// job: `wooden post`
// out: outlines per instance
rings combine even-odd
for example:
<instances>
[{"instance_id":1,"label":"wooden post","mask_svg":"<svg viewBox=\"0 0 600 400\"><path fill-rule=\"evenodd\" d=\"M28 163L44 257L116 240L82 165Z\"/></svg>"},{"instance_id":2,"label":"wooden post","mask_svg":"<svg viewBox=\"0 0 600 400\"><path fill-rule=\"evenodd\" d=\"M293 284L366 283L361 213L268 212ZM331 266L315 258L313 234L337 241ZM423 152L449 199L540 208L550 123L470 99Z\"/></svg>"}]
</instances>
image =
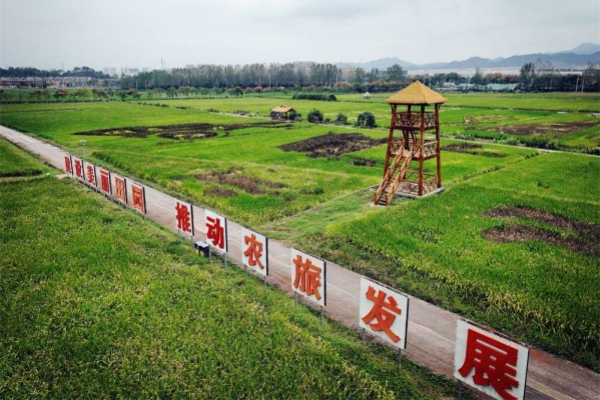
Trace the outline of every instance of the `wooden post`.
<instances>
[{"instance_id":1,"label":"wooden post","mask_svg":"<svg viewBox=\"0 0 600 400\"><path fill-rule=\"evenodd\" d=\"M423 196L423 154L424 134L425 112L425 105L421 105L421 113L419 147L419 151L417 155L419 158L419 167L418 188L418 196Z\"/></svg>"},{"instance_id":2,"label":"wooden post","mask_svg":"<svg viewBox=\"0 0 600 400\"><path fill-rule=\"evenodd\" d=\"M391 106L391 115L390 128L388 138L388 145L385 162L384 167L383 179L385 179L387 173L389 168L389 164L390 154L392 148L393 142L393 136L395 117L396 112L397 108L397 105L393 104Z\"/></svg>"},{"instance_id":3,"label":"wooden post","mask_svg":"<svg viewBox=\"0 0 600 400\"><path fill-rule=\"evenodd\" d=\"M436 156L437 162L437 187L438 189L442 187L441 174L441 160L440 137L440 120L439 115L441 104L435 104L436 130L436 142L437 140L436 148L437 158Z\"/></svg>"}]
</instances>

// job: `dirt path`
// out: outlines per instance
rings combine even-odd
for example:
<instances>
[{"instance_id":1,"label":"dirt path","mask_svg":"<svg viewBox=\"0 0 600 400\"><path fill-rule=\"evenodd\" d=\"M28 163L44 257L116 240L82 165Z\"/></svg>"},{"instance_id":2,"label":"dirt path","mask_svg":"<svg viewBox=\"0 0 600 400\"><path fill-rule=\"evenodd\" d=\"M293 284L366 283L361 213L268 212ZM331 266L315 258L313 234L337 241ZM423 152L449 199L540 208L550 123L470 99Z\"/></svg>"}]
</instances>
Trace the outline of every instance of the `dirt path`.
<instances>
[{"instance_id":1,"label":"dirt path","mask_svg":"<svg viewBox=\"0 0 600 400\"><path fill-rule=\"evenodd\" d=\"M405 353L411 360L432 370L452 378L453 374L455 334L458 316L419 299L410 296L410 306L408 336L408 346ZM530 360L527 384L527 399L600 399L600 375L592 371L532 347L530 354ZM328 303L325 309L327 315L353 328L358 330L358 296L361 276L331 262L327 262L328 269L327 273ZM11 129L0 126L0 135L32 153L39 155L41 159L64 171L64 151L54 146ZM268 282L276 285L291 295L290 244L275 240L269 240L269 255L270 275ZM147 217L176 232L173 197L146 186ZM229 220L229 258L238 265L242 265L241 253L241 225ZM205 240L205 233L202 227L204 219L204 209L195 206L194 217L197 233L194 240Z\"/></svg>"}]
</instances>

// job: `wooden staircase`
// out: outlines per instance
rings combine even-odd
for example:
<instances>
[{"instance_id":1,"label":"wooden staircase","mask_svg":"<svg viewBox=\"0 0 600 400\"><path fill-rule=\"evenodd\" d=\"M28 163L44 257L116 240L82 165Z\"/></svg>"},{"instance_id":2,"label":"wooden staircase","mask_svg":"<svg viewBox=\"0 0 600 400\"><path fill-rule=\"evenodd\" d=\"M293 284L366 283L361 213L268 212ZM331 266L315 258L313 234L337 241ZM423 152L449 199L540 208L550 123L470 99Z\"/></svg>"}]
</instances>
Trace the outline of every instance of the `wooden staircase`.
<instances>
[{"instance_id":1,"label":"wooden staircase","mask_svg":"<svg viewBox=\"0 0 600 400\"><path fill-rule=\"evenodd\" d=\"M401 140L399 149L392 163L385 174L383 179L375 195L374 202L375 205L389 205L394 197L407 172L413 157L417 154L418 146L417 141L411 141L412 145L408 151L404 151L404 140Z\"/></svg>"}]
</instances>

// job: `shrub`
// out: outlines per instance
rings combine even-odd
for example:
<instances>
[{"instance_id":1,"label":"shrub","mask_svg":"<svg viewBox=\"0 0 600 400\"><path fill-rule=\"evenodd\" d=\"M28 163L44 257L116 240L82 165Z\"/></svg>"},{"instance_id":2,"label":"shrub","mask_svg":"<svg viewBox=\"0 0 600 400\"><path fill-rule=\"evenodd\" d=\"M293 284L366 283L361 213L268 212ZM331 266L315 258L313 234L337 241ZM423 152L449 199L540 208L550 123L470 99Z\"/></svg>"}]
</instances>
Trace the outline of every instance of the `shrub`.
<instances>
[{"instance_id":1,"label":"shrub","mask_svg":"<svg viewBox=\"0 0 600 400\"><path fill-rule=\"evenodd\" d=\"M308 122L313 123L322 123L324 118L322 113L318 110L316 109L314 109L310 111L307 117Z\"/></svg>"},{"instance_id":2,"label":"shrub","mask_svg":"<svg viewBox=\"0 0 600 400\"><path fill-rule=\"evenodd\" d=\"M348 117L345 115L341 113L338 113L335 121L333 122L337 125L346 125L348 120Z\"/></svg>"},{"instance_id":3,"label":"shrub","mask_svg":"<svg viewBox=\"0 0 600 400\"><path fill-rule=\"evenodd\" d=\"M368 112L364 112L358 116L356 125L360 127L372 128L376 126L376 122L375 117L372 113Z\"/></svg>"},{"instance_id":4,"label":"shrub","mask_svg":"<svg viewBox=\"0 0 600 400\"><path fill-rule=\"evenodd\" d=\"M302 114L297 112L298 111L293 110L291 112L290 110L289 116L291 120L301 122L302 120Z\"/></svg>"}]
</instances>

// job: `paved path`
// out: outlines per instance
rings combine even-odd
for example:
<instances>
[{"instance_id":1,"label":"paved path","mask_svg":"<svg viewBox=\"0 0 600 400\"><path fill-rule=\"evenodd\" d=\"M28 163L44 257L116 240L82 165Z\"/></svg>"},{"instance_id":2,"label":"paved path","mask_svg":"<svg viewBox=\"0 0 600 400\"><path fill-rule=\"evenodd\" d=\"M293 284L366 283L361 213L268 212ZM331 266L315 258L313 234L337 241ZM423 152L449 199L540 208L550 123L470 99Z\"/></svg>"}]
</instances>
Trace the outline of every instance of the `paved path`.
<instances>
[{"instance_id":1,"label":"paved path","mask_svg":"<svg viewBox=\"0 0 600 400\"><path fill-rule=\"evenodd\" d=\"M404 354L417 363L452 378L453 372L456 323L459 316L416 298L410 296L410 306L408 336L408 347ZM600 399L600 375L592 371L532 347L530 353L530 360L526 395L527 399ZM361 276L331 262L327 262L327 292L328 303L325 309L327 315L355 329L359 329L358 324L359 305L358 296ZM268 281L291 294L290 244L276 240L269 240L269 258L270 274ZM0 126L0 135L29 151L40 156L45 161L59 169L64 170L64 151L54 146L11 129ZM159 191L144 185L146 189L147 217L177 232L174 215L174 198ZM229 259L242 266L241 252L241 225L229 220ZM204 218L204 208L194 207L194 217L197 234L193 240L205 240L205 233L202 229Z\"/></svg>"}]
</instances>

